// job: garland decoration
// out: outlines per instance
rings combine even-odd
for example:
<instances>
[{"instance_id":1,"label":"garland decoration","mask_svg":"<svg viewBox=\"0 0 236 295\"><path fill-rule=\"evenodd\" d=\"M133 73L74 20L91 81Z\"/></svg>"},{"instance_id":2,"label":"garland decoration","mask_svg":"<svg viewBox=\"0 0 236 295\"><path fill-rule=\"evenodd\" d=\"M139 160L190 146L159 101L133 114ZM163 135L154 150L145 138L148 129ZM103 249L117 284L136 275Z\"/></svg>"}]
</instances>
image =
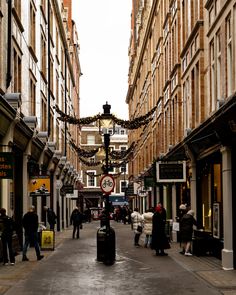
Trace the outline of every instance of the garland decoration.
<instances>
[{"instance_id":1,"label":"garland decoration","mask_svg":"<svg viewBox=\"0 0 236 295\"><path fill-rule=\"evenodd\" d=\"M109 153L109 155L112 159L117 160L123 160L129 157L130 154L134 152L135 146L135 142L132 142L132 143L128 149L124 151L116 151L114 150Z\"/></svg>"},{"instance_id":2,"label":"garland decoration","mask_svg":"<svg viewBox=\"0 0 236 295\"><path fill-rule=\"evenodd\" d=\"M90 172L86 172L85 170L85 174L91 177L100 177L104 175L103 173L98 174L94 174ZM112 174L113 178L115 178L119 177L122 173L120 172L118 173Z\"/></svg>"},{"instance_id":3,"label":"garland decoration","mask_svg":"<svg viewBox=\"0 0 236 295\"><path fill-rule=\"evenodd\" d=\"M72 147L73 148L74 148L78 155L79 156L86 158L90 158L92 157L98 152L99 148L98 148L91 150L85 150L78 147L71 141L70 142L70 143Z\"/></svg>"},{"instance_id":4,"label":"garland decoration","mask_svg":"<svg viewBox=\"0 0 236 295\"><path fill-rule=\"evenodd\" d=\"M96 166L101 165L102 162L101 161L93 162L86 161L86 160L79 156L80 161L84 164L84 165L92 167L92 166Z\"/></svg>"},{"instance_id":5,"label":"garland decoration","mask_svg":"<svg viewBox=\"0 0 236 295\"><path fill-rule=\"evenodd\" d=\"M78 118L70 116L66 114L59 109L58 105L55 105L55 111L61 116L57 118L64 122L66 122L70 124L79 125L86 125L95 122L99 119L100 119L101 115L100 114L93 116L91 116L83 118Z\"/></svg>"},{"instance_id":6,"label":"garland decoration","mask_svg":"<svg viewBox=\"0 0 236 295\"><path fill-rule=\"evenodd\" d=\"M152 120L152 116L155 111L157 107L155 106L154 108L149 111L146 115L140 116L132 120L123 120L116 117L115 115L111 114L110 119L111 119L118 125L119 125L124 128L131 130L137 129L142 126L147 124ZM87 117L78 119L78 118L71 116L68 115L61 111L57 105L54 108L59 115L58 119L64 122L66 122L70 124L84 125L92 123L97 121L103 118L102 114L98 114L92 117Z\"/></svg>"}]
</instances>

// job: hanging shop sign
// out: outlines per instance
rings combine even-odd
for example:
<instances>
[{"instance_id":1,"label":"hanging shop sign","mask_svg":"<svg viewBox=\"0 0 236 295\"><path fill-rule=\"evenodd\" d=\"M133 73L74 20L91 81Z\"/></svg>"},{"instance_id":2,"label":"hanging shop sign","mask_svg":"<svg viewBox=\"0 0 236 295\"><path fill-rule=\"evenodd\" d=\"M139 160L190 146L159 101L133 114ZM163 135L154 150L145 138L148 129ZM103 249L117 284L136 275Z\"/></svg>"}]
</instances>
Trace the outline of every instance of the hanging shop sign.
<instances>
[{"instance_id":1,"label":"hanging shop sign","mask_svg":"<svg viewBox=\"0 0 236 295\"><path fill-rule=\"evenodd\" d=\"M30 178L28 188L31 197L32 196L49 196L50 194L50 177L48 176L35 176Z\"/></svg>"},{"instance_id":2,"label":"hanging shop sign","mask_svg":"<svg viewBox=\"0 0 236 295\"><path fill-rule=\"evenodd\" d=\"M13 179L13 154L10 152L0 152L0 179Z\"/></svg>"},{"instance_id":3,"label":"hanging shop sign","mask_svg":"<svg viewBox=\"0 0 236 295\"><path fill-rule=\"evenodd\" d=\"M180 182L186 182L186 162L184 161L180 161L182 162L157 162L156 165L156 180L158 183L165 182L163 183Z\"/></svg>"}]
</instances>

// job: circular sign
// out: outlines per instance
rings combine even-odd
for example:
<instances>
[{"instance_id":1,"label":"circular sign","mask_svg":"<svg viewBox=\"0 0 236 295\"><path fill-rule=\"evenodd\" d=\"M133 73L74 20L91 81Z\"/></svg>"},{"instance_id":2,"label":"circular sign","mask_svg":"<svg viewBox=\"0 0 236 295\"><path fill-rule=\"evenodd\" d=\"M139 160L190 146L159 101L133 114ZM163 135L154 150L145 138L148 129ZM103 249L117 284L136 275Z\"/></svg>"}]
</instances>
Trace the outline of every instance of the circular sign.
<instances>
[{"instance_id":1,"label":"circular sign","mask_svg":"<svg viewBox=\"0 0 236 295\"><path fill-rule=\"evenodd\" d=\"M100 183L101 191L102 189L103 193L108 194L112 192L114 188L115 184L114 178L110 175L104 175L101 179Z\"/></svg>"}]
</instances>

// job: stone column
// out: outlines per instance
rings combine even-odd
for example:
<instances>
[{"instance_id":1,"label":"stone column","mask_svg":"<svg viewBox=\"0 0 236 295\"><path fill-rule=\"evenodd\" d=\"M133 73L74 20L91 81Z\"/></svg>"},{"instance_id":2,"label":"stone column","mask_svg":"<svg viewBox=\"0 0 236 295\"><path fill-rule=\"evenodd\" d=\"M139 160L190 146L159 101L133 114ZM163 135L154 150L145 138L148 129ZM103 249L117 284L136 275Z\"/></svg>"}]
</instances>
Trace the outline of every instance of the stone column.
<instances>
[{"instance_id":1,"label":"stone column","mask_svg":"<svg viewBox=\"0 0 236 295\"><path fill-rule=\"evenodd\" d=\"M195 214L196 217L197 215L197 201L196 184L196 165L195 161L191 161L191 166L192 174L190 182L190 191L191 205L191 209L194 210Z\"/></svg>"},{"instance_id":2,"label":"stone column","mask_svg":"<svg viewBox=\"0 0 236 295\"><path fill-rule=\"evenodd\" d=\"M223 191L222 189L223 197L223 222L224 244L224 248L222 251L222 266L224 270L233 270L234 266L233 265L233 230L232 207L232 170L231 149L228 147L224 147L221 149L222 157L222 183Z\"/></svg>"}]
</instances>

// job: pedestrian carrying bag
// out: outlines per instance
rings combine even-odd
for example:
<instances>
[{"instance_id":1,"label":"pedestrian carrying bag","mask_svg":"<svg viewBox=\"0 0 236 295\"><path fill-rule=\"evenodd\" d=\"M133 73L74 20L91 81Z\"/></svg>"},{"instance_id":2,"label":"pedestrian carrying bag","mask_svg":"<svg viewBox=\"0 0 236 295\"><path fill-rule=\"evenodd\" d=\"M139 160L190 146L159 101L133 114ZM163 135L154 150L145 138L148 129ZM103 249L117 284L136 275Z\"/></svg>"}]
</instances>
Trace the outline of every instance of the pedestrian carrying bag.
<instances>
[{"instance_id":1,"label":"pedestrian carrying bag","mask_svg":"<svg viewBox=\"0 0 236 295\"><path fill-rule=\"evenodd\" d=\"M143 226L138 225L137 230L139 233L142 233L143 228L141 227Z\"/></svg>"}]
</instances>

